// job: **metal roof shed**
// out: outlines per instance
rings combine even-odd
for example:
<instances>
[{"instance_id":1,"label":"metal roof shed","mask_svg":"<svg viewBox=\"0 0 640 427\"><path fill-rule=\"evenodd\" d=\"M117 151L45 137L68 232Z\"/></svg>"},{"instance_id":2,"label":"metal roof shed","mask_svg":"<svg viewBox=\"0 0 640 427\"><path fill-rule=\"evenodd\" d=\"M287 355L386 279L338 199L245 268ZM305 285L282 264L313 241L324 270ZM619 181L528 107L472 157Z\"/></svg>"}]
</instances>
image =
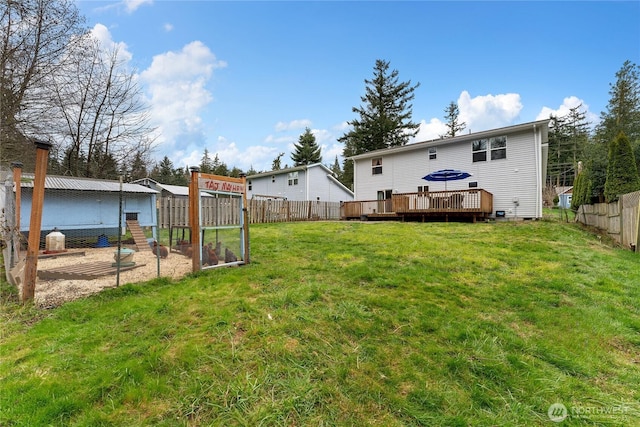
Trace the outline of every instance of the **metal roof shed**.
<instances>
[{"instance_id":1,"label":"metal roof shed","mask_svg":"<svg viewBox=\"0 0 640 427\"><path fill-rule=\"evenodd\" d=\"M56 227L67 236L84 236L117 235L119 223L120 181L116 181L60 176L46 176L45 181L45 193L42 216L42 232L44 236ZM123 183L122 188L123 215L122 224L128 219L137 219L140 225L155 228L157 223L156 206L157 191L137 184ZM22 196L20 231L28 233L31 211L33 188L33 175L24 174L21 182Z\"/></svg>"}]
</instances>

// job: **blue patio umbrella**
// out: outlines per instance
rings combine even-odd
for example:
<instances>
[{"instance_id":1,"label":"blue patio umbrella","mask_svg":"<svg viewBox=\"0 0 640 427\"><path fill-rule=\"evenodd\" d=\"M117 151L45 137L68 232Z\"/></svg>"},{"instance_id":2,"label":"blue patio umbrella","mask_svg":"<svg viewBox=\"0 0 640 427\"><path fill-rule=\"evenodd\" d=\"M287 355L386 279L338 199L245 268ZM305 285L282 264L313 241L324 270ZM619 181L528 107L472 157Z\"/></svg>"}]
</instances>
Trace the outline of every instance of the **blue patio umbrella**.
<instances>
[{"instance_id":1,"label":"blue patio umbrella","mask_svg":"<svg viewBox=\"0 0 640 427\"><path fill-rule=\"evenodd\" d=\"M428 174L421 178L430 181L436 181L445 182L445 190L446 192L447 183L448 181L464 179L469 177L472 175L469 173L464 171L452 169L442 169Z\"/></svg>"}]
</instances>

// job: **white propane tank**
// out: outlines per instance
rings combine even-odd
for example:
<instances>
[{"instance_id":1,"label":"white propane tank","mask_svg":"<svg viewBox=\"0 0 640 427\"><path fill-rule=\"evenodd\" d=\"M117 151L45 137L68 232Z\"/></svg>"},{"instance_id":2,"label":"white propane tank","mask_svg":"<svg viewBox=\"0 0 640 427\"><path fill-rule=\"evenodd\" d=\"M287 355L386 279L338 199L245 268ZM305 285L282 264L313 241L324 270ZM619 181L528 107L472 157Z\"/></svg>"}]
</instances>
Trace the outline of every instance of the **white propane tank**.
<instances>
[{"instance_id":1,"label":"white propane tank","mask_svg":"<svg viewBox=\"0 0 640 427\"><path fill-rule=\"evenodd\" d=\"M50 252L52 253L65 251L65 236L56 228L54 228L53 231L46 236L45 247L46 252Z\"/></svg>"}]
</instances>

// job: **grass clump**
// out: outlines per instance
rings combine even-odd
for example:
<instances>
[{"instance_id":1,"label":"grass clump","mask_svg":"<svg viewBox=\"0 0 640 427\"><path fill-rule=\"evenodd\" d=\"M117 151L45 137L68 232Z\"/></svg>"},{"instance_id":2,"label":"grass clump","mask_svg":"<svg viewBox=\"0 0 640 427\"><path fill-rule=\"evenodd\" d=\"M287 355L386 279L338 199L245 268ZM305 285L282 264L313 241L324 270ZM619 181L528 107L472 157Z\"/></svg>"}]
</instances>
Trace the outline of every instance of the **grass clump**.
<instances>
[{"instance_id":1,"label":"grass clump","mask_svg":"<svg viewBox=\"0 0 640 427\"><path fill-rule=\"evenodd\" d=\"M569 409L563 425L633 425L638 420L640 325L637 254L605 246L575 225L552 221L523 223L450 224L327 222L258 225L251 228L252 264L239 268L215 269L174 282L163 280L125 286L45 312L9 305L2 306L7 331L2 335L0 425L388 425L549 425L548 406L559 401Z\"/></svg>"}]
</instances>

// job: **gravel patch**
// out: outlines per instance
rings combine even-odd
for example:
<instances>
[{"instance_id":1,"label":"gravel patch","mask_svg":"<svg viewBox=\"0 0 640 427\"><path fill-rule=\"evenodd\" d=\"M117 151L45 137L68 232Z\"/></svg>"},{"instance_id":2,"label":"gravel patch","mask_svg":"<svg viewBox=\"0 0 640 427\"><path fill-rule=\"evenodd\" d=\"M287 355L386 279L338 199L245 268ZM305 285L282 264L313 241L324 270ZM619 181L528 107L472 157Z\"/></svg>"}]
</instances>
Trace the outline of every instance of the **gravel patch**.
<instances>
[{"instance_id":1,"label":"gravel patch","mask_svg":"<svg viewBox=\"0 0 640 427\"><path fill-rule=\"evenodd\" d=\"M58 306L66 302L85 297L99 292L104 289L116 287L116 274L89 280L45 280L38 278L36 282L35 295L35 305L46 308ZM51 258L42 258L38 260L38 270L45 270L83 263L89 263L99 261L107 261L114 262L114 255L117 248L94 248L78 250L70 250L64 255ZM133 260L138 267L125 271L120 271L119 285L142 282L158 277L158 267L156 255L149 251L135 252ZM192 271L192 260L182 254L171 252L168 257L160 259L160 276L178 279L183 277Z\"/></svg>"}]
</instances>

